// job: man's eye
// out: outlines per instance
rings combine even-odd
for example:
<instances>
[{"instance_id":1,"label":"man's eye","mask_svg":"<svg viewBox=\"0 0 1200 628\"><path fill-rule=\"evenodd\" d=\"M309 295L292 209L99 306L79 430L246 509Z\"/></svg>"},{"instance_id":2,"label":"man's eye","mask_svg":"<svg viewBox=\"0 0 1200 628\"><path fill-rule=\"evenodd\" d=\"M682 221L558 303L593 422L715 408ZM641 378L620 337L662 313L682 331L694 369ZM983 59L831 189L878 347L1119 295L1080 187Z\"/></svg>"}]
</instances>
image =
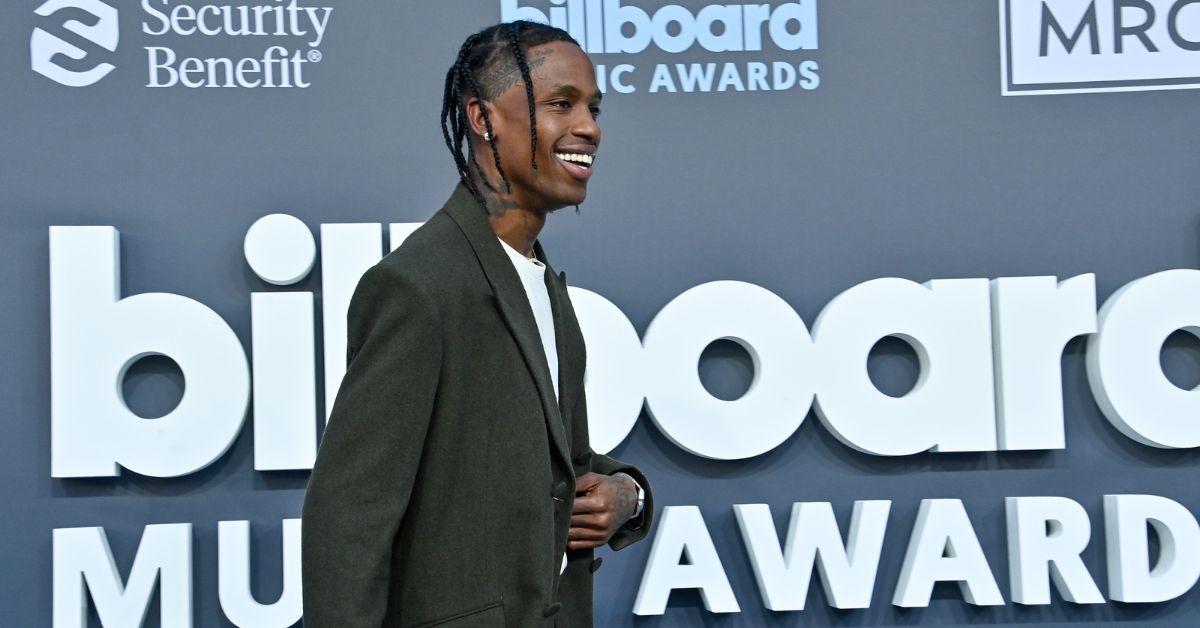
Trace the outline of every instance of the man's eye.
<instances>
[{"instance_id":1,"label":"man's eye","mask_svg":"<svg viewBox=\"0 0 1200 628\"><path fill-rule=\"evenodd\" d=\"M592 106L591 111L593 118L598 118L601 114L601 109L597 107L593 107Z\"/></svg>"},{"instance_id":2,"label":"man's eye","mask_svg":"<svg viewBox=\"0 0 1200 628\"><path fill-rule=\"evenodd\" d=\"M549 104L553 107L558 107L566 109L570 108L571 104L567 101L563 100L554 101Z\"/></svg>"}]
</instances>

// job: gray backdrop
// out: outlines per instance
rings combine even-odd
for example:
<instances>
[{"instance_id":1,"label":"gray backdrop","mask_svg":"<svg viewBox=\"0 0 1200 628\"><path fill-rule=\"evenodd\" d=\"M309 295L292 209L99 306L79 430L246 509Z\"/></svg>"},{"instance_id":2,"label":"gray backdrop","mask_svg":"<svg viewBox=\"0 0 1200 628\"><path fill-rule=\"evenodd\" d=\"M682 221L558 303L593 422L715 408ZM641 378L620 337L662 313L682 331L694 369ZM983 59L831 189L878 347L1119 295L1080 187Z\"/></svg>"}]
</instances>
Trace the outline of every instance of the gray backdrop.
<instances>
[{"instance_id":1,"label":"gray backdrop","mask_svg":"<svg viewBox=\"0 0 1200 628\"><path fill-rule=\"evenodd\" d=\"M664 303L694 285L723 278L750 281L782 295L809 324L833 296L858 282L886 275L914 279L1096 273L1099 300L1132 278L1200 263L1195 113L1200 97L1194 90L1001 98L996 0L825 0L821 5L819 51L716 54L696 49L671 61L697 62L752 59L819 60L821 83L817 90L747 93L649 94L644 88L656 54L632 55L643 84L637 93L607 95L601 156L583 212L560 211L542 237L549 253L575 284L608 296L641 332ZM334 7L319 63L306 66L307 89L148 89L138 3L120 0L122 45L108 57L118 69L91 88L65 88L30 70L29 37L33 27L65 20L35 16L36 1L5 2L0 22L2 270L0 384L3 413L0 626L49 626L52 528L103 525L124 576L146 523L194 522L196 625L228 625L217 603L216 521L247 518L254 523L256 595L269 602L280 592L280 519L298 516L306 473L255 473L249 423L231 450L210 467L187 477L53 480L49 468L49 370L48 225L113 225L122 232L123 295L152 291L185 294L215 309L249 348L249 293L271 289L251 274L240 252L248 225L266 213L287 212L309 223L423 221L451 190L454 171L437 126L443 74L465 35L499 19L499 0L421 2L328 0L312 4ZM1160 451L1134 443L1105 422L1086 387L1082 342L1069 343L1063 362L1068 450L1030 453L923 455L890 460L856 453L837 441L811 416L783 446L749 461L719 462L698 458L673 446L644 415L615 455L641 465L653 482L658 505L699 504L744 612L719 618L706 613L695 592L675 592L665 617L638 619L630 613L650 542L608 557L597 581L597 625L721 625L1126 624L1195 625L1200 615L1195 593L1164 604L1075 606L1056 596L1050 607L971 608L952 586L939 586L928 609L899 610L889 602L919 500L934 497L963 498L1005 598L1009 597L1002 497L1039 494L1068 496L1087 507L1095 531L1084 561L1105 593L1101 495L1148 492L1200 509L1193 476L1200 459L1195 451ZM763 608L730 505L762 501L771 504L781 531L793 500L832 501L843 527L854 499L894 499L873 605L868 611L832 611L817 586L804 613L774 613ZM183 381L160 362L140 369L126 386L136 406L165 411L180 394ZM749 381L748 361L736 351L717 347L700 366L714 392L735 396ZM886 343L870 365L882 387L903 391L916 375L915 359L902 343ZM180 54L260 55L267 41L171 39ZM1172 339L1165 354L1167 369L1182 382L1200 382L1200 354L1191 340ZM289 290L320 291L319 272ZM156 599L147 625L158 625Z\"/></svg>"}]
</instances>

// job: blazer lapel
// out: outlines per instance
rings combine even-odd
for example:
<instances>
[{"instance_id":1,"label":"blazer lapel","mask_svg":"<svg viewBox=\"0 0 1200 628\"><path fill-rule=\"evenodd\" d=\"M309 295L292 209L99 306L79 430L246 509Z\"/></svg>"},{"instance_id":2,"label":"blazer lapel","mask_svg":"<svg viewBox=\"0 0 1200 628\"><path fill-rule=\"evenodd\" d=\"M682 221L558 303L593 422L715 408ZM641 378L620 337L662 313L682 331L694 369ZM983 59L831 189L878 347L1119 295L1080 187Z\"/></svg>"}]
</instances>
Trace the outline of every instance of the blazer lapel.
<instances>
[{"instance_id":1,"label":"blazer lapel","mask_svg":"<svg viewBox=\"0 0 1200 628\"><path fill-rule=\"evenodd\" d=\"M575 339L578 328L570 304L565 272L556 273L539 242L534 241L534 253L548 268L545 279L552 308L556 339L556 348L558 356L559 407L566 428L568 444L572 441L572 430L573 418L571 414L578 391L575 382L582 381L582 369L584 357L576 351Z\"/></svg>"},{"instance_id":2,"label":"blazer lapel","mask_svg":"<svg viewBox=\"0 0 1200 628\"><path fill-rule=\"evenodd\" d=\"M499 310L523 357L526 366L538 390L552 447L560 463L569 474L572 470L561 408L557 402L546 358L532 311L517 272L498 240L481 208L465 186L460 183L442 209L456 222L470 243L490 285ZM560 325L557 311L555 317L556 336ZM562 353L559 349L561 375Z\"/></svg>"}]
</instances>

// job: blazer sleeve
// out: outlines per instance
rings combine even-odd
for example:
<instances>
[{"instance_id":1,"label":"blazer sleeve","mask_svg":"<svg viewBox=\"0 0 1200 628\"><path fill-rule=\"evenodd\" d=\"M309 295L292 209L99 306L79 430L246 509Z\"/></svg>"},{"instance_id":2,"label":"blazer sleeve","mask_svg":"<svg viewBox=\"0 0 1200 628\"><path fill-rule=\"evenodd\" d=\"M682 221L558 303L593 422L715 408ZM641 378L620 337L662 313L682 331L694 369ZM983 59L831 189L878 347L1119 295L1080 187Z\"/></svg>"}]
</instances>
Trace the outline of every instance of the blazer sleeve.
<instances>
[{"instance_id":1,"label":"blazer sleeve","mask_svg":"<svg viewBox=\"0 0 1200 628\"><path fill-rule=\"evenodd\" d=\"M654 510L652 488L643 472L636 467L606 455L595 452L589 448L592 471L603 475L612 475L619 472L628 474L641 486L645 494L642 513L622 526L611 538L608 544L614 550L619 550L646 537L651 527ZM586 393L581 390L574 415L578 421L581 416L583 427L587 425Z\"/></svg>"},{"instance_id":2,"label":"blazer sleeve","mask_svg":"<svg viewBox=\"0 0 1200 628\"><path fill-rule=\"evenodd\" d=\"M392 545L410 498L434 404L442 357L442 332L434 304L415 283L383 264L370 268L359 281L348 308L347 370L339 388L308 485L302 512L302 569L304 624L309 628L379 628L386 614Z\"/></svg>"}]
</instances>

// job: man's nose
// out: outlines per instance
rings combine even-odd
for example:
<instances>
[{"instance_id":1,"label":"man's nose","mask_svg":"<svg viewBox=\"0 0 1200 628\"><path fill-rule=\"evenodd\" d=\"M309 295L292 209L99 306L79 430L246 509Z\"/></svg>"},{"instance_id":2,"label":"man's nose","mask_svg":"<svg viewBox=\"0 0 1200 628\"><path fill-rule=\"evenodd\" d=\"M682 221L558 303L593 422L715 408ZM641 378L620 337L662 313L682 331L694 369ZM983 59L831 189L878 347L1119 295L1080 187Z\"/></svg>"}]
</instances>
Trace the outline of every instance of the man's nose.
<instances>
[{"instance_id":1,"label":"man's nose","mask_svg":"<svg viewBox=\"0 0 1200 628\"><path fill-rule=\"evenodd\" d=\"M580 117L578 121L573 128L573 134L577 136L589 139L594 143L598 143L601 136L601 131L597 121L589 111Z\"/></svg>"}]
</instances>

